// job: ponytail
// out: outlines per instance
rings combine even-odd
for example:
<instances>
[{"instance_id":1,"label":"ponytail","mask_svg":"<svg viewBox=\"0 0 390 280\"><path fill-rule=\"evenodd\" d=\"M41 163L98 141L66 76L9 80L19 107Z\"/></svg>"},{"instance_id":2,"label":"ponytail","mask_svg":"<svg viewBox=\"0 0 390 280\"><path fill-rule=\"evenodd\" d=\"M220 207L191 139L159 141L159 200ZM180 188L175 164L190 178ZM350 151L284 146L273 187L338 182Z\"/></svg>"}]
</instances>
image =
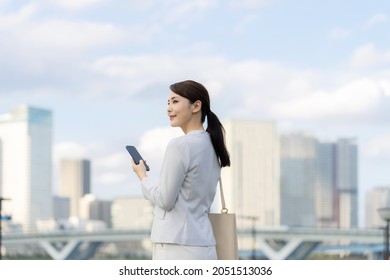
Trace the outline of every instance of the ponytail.
<instances>
[{"instance_id":1,"label":"ponytail","mask_svg":"<svg viewBox=\"0 0 390 280\"><path fill-rule=\"evenodd\" d=\"M207 119L208 125L206 130L209 134L215 151L220 162L221 167L230 166L230 156L227 150L225 142L225 130L222 124L219 120L217 116L210 110L207 114Z\"/></svg>"}]
</instances>

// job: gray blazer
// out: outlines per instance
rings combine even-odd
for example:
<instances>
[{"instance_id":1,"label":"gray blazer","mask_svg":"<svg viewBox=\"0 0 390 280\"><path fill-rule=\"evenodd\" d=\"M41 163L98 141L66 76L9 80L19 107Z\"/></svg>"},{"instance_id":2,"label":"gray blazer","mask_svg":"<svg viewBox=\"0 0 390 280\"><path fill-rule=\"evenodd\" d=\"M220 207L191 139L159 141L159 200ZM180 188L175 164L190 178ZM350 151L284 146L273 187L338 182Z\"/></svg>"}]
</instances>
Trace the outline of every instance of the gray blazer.
<instances>
[{"instance_id":1,"label":"gray blazer","mask_svg":"<svg viewBox=\"0 0 390 280\"><path fill-rule=\"evenodd\" d=\"M208 215L215 196L217 184L221 173L221 169L208 132L202 130L192 131L183 136L173 139L168 145L165 153L159 180L157 184L146 176L141 182L144 197L149 200L155 205L153 213L154 214L151 235L151 241L155 243L171 243L184 245L201 246L208 246L215 245L215 241Z\"/></svg>"}]
</instances>

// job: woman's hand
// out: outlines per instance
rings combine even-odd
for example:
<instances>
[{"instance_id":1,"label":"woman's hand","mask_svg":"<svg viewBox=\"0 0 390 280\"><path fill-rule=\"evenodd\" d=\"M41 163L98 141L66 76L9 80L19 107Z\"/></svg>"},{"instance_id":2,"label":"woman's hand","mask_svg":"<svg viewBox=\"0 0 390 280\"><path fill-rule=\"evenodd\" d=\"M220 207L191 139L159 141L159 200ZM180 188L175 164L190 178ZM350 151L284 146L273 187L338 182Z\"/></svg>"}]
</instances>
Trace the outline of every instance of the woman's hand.
<instances>
[{"instance_id":1,"label":"woman's hand","mask_svg":"<svg viewBox=\"0 0 390 280\"><path fill-rule=\"evenodd\" d=\"M139 165L135 164L134 160L132 158L132 164L133 170L141 181L146 175L147 177L145 165L143 161L144 160L140 160Z\"/></svg>"}]
</instances>

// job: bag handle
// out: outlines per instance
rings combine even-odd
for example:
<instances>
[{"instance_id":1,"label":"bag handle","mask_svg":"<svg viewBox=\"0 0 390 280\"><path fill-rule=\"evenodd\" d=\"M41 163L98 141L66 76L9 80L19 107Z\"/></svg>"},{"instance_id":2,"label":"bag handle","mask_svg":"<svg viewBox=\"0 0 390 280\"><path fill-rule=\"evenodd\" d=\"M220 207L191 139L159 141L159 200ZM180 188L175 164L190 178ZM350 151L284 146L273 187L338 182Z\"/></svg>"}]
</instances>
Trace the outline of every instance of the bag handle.
<instances>
[{"instance_id":1,"label":"bag handle","mask_svg":"<svg viewBox=\"0 0 390 280\"><path fill-rule=\"evenodd\" d=\"M221 213L227 214L228 213L228 209L226 207L224 196L222 183L221 176L219 179L220 193L222 205Z\"/></svg>"}]
</instances>

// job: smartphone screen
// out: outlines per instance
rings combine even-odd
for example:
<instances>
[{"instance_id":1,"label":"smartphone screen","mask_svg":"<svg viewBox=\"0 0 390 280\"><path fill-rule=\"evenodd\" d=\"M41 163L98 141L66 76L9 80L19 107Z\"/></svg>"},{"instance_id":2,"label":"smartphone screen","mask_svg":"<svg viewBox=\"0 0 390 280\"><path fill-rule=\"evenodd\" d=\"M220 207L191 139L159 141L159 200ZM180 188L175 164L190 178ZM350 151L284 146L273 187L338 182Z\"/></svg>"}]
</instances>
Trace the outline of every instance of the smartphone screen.
<instances>
[{"instance_id":1,"label":"smartphone screen","mask_svg":"<svg viewBox=\"0 0 390 280\"><path fill-rule=\"evenodd\" d=\"M126 148L129 153L133 159L136 164L138 165L141 159L142 161L143 159L144 163L145 167L148 172L150 169L148 165L145 162L140 154L137 149L133 146L126 146Z\"/></svg>"}]
</instances>

